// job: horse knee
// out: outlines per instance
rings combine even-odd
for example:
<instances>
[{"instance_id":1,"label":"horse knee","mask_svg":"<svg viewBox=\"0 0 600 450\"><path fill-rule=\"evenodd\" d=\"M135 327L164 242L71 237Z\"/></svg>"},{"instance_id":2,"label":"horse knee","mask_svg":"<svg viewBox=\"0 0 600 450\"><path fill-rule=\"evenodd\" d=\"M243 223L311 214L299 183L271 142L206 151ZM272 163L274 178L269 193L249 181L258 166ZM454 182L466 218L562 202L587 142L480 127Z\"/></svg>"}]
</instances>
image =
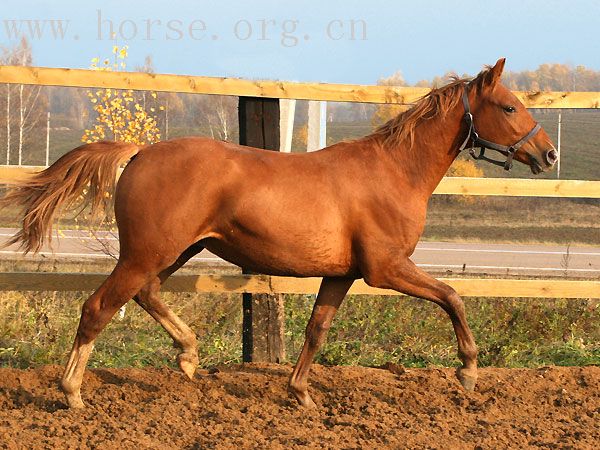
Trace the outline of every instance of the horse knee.
<instances>
[{"instance_id":1,"label":"horse knee","mask_svg":"<svg viewBox=\"0 0 600 450\"><path fill-rule=\"evenodd\" d=\"M464 302L458 293L454 289L449 287L448 291L445 296L445 299L449 307L455 311L460 312L464 312L465 309Z\"/></svg>"},{"instance_id":2,"label":"horse knee","mask_svg":"<svg viewBox=\"0 0 600 450\"><path fill-rule=\"evenodd\" d=\"M160 286L160 281L157 286L154 280L149 283L143 286L139 291L134 297L134 300L151 315L155 312L159 314L165 314L165 310L164 306L160 300L159 296Z\"/></svg>"},{"instance_id":3,"label":"horse knee","mask_svg":"<svg viewBox=\"0 0 600 450\"><path fill-rule=\"evenodd\" d=\"M331 327L331 320L325 320L323 321L311 321L307 326L305 335L308 342L313 346L320 346L324 340L328 332Z\"/></svg>"},{"instance_id":4,"label":"horse knee","mask_svg":"<svg viewBox=\"0 0 600 450\"><path fill-rule=\"evenodd\" d=\"M101 322L103 322L102 317L103 309L99 298L95 293L83 303L80 320L77 333L82 342L91 342L102 328Z\"/></svg>"}]
</instances>

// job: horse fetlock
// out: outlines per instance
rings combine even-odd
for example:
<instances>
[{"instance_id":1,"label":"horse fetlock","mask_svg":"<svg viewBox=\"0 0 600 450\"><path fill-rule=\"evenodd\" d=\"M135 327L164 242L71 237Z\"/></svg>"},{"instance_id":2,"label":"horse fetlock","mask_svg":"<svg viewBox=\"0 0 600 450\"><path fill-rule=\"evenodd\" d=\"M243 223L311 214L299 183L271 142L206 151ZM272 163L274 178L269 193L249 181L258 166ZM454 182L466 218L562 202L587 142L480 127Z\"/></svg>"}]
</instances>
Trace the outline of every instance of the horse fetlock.
<instances>
[{"instance_id":1,"label":"horse fetlock","mask_svg":"<svg viewBox=\"0 0 600 450\"><path fill-rule=\"evenodd\" d=\"M193 380L195 372L199 364L199 359L196 353L182 352L177 357L177 361L180 368L183 373L191 380Z\"/></svg>"},{"instance_id":2,"label":"horse fetlock","mask_svg":"<svg viewBox=\"0 0 600 450\"><path fill-rule=\"evenodd\" d=\"M60 382L59 383L59 387L61 391L67 395L72 394L78 391L79 387L74 384L70 379L66 378L62 378Z\"/></svg>"},{"instance_id":3,"label":"horse fetlock","mask_svg":"<svg viewBox=\"0 0 600 450\"><path fill-rule=\"evenodd\" d=\"M466 342L459 345L458 352L458 358L462 361L465 368L477 367L478 348L474 342Z\"/></svg>"},{"instance_id":4,"label":"horse fetlock","mask_svg":"<svg viewBox=\"0 0 600 450\"><path fill-rule=\"evenodd\" d=\"M474 391L478 376L476 368L468 368L462 367L457 369L456 375L461 384L466 391Z\"/></svg>"}]
</instances>

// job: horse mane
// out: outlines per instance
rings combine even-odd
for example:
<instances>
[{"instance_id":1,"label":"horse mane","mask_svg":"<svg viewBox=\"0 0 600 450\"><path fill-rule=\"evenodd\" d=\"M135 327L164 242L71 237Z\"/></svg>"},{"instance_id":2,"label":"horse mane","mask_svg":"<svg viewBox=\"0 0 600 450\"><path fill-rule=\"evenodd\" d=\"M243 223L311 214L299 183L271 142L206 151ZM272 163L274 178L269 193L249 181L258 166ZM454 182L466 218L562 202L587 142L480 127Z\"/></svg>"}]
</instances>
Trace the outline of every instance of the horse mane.
<instances>
[{"instance_id":1,"label":"horse mane","mask_svg":"<svg viewBox=\"0 0 600 450\"><path fill-rule=\"evenodd\" d=\"M369 137L377 137L381 138L385 147L394 148L407 140L409 144L408 148L413 148L415 129L421 122L438 117L443 117L461 101L461 95L466 84L474 85L477 90L481 90L483 86L490 67L486 66L474 79L466 78L452 77L450 83L438 88L434 88L428 93L417 101L414 106L398 115L377 128Z\"/></svg>"}]
</instances>

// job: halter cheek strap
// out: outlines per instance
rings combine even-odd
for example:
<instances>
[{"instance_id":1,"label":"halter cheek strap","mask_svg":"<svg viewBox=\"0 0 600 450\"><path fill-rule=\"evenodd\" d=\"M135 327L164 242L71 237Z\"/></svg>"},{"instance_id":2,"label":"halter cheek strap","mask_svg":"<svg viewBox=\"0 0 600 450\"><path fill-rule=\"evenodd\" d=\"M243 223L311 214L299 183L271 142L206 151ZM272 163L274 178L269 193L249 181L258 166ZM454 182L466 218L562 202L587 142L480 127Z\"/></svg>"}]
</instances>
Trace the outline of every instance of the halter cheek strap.
<instances>
[{"instance_id":1,"label":"halter cheek strap","mask_svg":"<svg viewBox=\"0 0 600 450\"><path fill-rule=\"evenodd\" d=\"M526 135L516 143L510 146L506 146L489 141L480 137L475 128L468 98L467 87L463 91L462 99L465 112L464 119L468 127L468 132L465 139L459 148L459 151L464 150L471 141L471 145L469 152L472 157L477 160L482 160L502 167L507 171L512 168L512 162L514 155L519 149L523 145L537 134L541 128L539 123ZM502 162L485 156L485 149L494 150L506 156L506 161ZM478 156L475 151L475 146L480 148Z\"/></svg>"}]
</instances>

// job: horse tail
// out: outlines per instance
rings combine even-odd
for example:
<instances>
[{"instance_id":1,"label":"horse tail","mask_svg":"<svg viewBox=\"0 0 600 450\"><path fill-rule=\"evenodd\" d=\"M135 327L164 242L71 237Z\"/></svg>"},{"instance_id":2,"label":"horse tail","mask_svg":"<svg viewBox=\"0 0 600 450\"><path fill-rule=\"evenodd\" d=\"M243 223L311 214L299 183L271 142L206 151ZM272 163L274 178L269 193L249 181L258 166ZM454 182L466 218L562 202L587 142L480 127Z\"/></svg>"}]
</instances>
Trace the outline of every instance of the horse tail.
<instances>
[{"instance_id":1,"label":"horse tail","mask_svg":"<svg viewBox=\"0 0 600 450\"><path fill-rule=\"evenodd\" d=\"M4 246L19 243L19 249L25 253L32 252L37 253L44 243L52 241L52 226L58 211L80 209L77 214L81 213L84 208L89 205L91 209L91 216L96 217L108 207L115 189L118 168L139 152L139 147L134 144L118 142L102 141L83 145L65 154L48 168L35 174L23 181L17 182L0 201L0 209L10 205L18 205L21 209L22 227Z\"/></svg>"}]
</instances>

